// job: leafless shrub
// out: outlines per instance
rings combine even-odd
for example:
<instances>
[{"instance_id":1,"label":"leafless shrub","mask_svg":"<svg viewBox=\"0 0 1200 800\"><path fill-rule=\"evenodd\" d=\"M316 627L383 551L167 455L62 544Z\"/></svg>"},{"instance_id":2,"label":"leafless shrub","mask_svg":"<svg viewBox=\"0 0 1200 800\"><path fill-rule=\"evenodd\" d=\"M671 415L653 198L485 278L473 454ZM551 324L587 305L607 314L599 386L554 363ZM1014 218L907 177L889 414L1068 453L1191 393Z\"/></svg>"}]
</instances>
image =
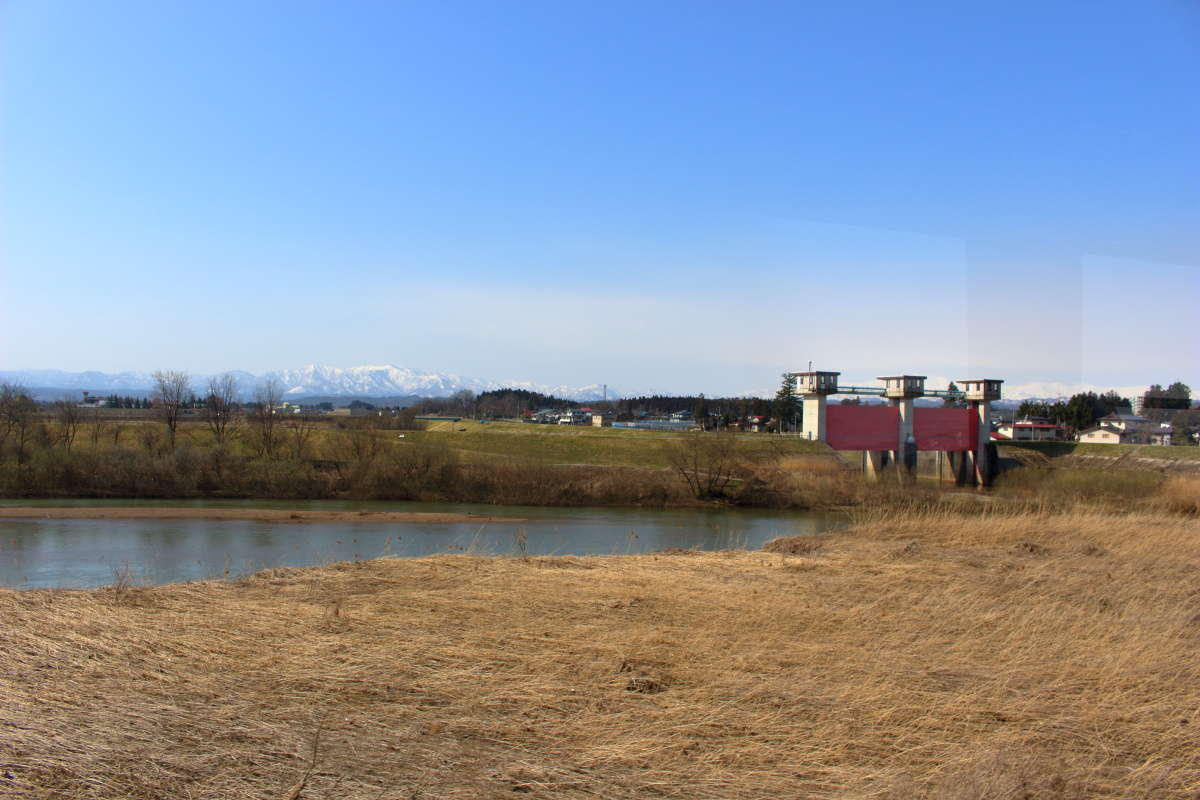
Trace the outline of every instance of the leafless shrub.
<instances>
[{"instance_id":1,"label":"leafless shrub","mask_svg":"<svg viewBox=\"0 0 1200 800\"><path fill-rule=\"evenodd\" d=\"M314 434L318 427L317 420L310 415L301 413L287 415L283 422L283 428L287 441L290 445L291 457L298 461L308 458L311 444Z\"/></svg>"},{"instance_id":2,"label":"leafless shrub","mask_svg":"<svg viewBox=\"0 0 1200 800\"><path fill-rule=\"evenodd\" d=\"M158 430L148 425L144 424L137 427L137 439L148 454L153 454L159 451L161 444L161 437Z\"/></svg>"},{"instance_id":3,"label":"leafless shrub","mask_svg":"<svg viewBox=\"0 0 1200 800\"><path fill-rule=\"evenodd\" d=\"M668 441L663 445L665 457L670 467L684 480L696 499L713 499L725 497L727 489L738 474L740 463L737 438L734 434L697 432Z\"/></svg>"}]
</instances>

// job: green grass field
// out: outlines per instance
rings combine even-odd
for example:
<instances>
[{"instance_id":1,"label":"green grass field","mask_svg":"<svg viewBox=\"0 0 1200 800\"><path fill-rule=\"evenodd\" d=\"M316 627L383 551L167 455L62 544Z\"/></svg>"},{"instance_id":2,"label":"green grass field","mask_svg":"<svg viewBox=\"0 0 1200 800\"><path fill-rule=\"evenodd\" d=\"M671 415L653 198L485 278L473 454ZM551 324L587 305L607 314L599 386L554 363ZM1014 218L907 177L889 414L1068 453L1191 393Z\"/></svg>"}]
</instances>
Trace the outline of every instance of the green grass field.
<instances>
[{"instance_id":1,"label":"green grass field","mask_svg":"<svg viewBox=\"0 0 1200 800\"><path fill-rule=\"evenodd\" d=\"M1151 458L1167 460L1200 460L1200 447L1181 446L1126 445L1081 443L1073 442L1005 442L1001 448L1017 448L1035 451L1051 458L1074 455L1138 458Z\"/></svg>"},{"instance_id":2,"label":"green grass field","mask_svg":"<svg viewBox=\"0 0 1200 800\"><path fill-rule=\"evenodd\" d=\"M658 468L668 466L663 445L689 435L681 432L571 426L541 425L512 422L481 423L470 419L457 422L425 422L421 430L374 429L373 434L389 447L416 443L443 444L466 458L505 457L558 465L624 466ZM104 451L117 445L136 448L146 447L147 436L161 444L167 433L157 418L106 420L99 432L90 424L80 425L75 446L86 449L96 446ZM803 456L835 456L825 445L796 437L764 434L735 434L740 452L747 457L775 455L785 458ZM337 436L338 424L369 424L373 419L349 420L324 417L311 422L303 450L308 458L338 458L330 449L330 441ZM205 450L213 445L212 433L203 422L191 418L180 421L177 444ZM253 427L243 424L232 430L228 446L239 456L254 456ZM292 455L296 441L288 418L282 418L276 430L277 452L282 455ZM51 439L59 437L58 424L49 420L46 425Z\"/></svg>"},{"instance_id":3,"label":"green grass field","mask_svg":"<svg viewBox=\"0 0 1200 800\"><path fill-rule=\"evenodd\" d=\"M406 441L439 442L465 453L536 460L546 463L654 467L667 467L662 445L686 434L659 431L497 422L484 424L465 420L457 423L442 422L429 423L425 431L403 431ZM778 453L787 456L832 454L824 445L790 436L781 437L762 434L738 434L739 445L748 455Z\"/></svg>"}]
</instances>

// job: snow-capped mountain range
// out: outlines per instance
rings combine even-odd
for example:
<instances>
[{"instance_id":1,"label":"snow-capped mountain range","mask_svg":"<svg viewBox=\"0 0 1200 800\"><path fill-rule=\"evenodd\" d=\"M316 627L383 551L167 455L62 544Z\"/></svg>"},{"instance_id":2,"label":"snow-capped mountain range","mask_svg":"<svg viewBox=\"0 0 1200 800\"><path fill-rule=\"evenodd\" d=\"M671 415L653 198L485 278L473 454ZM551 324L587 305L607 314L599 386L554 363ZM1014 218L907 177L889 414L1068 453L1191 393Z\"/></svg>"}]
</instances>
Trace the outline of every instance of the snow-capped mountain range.
<instances>
[{"instance_id":1,"label":"snow-capped mountain range","mask_svg":"<svg viewBox=\"0 0 1200 800\"><path fill-rule=\"evenodd\" d=\"M271 378L279 379L287 396L293 398L316 397L344 398L367 397L445 397L462 390L480 392L504 388L518 388L578 401L596 401L606 396L604 386L597 384L578 386L544 384L528 381L497 381L388 365L370 365L345 368L314 365L257 374L235 370L231 371L244 395L249 396L262 381ZM106 373L97 371L69 372L58 370L0 370L0 382L18 383L43 395L88 391L93 394L147 394L154 388L154 380L149 372ZM1111 388L1123 396L1134 397L1145 391L1145 387L1129 386L1105 387L1088 384L1043 383L1005 384L1003 405L1027 399L1052 401L1085 391L1104 392ZM192 375L192 387L200 394L207 385L210 375ZM773 397L775 388L740 393L735 396ZM930 378L926 385L931 388L944 388L950 379ZM618 399L624 395L608 386L608 399ZM665 390L656 392L646 390L638 394L672 394ZM850 381L865 384L875 381Z\"/></svg>"},{"instance_id":2,"label":"snow-capped mountain range","mask_svg":"<svg viewBox=\"0 0 1200 800\"><path fill-rule=\"evenodd\" d=\"M435 373L391 365L371 365L346 368L311 365L300 368L256 374L235 370L230 371L243 393L249 394L263 381L274 377L281 383L287 396L295 398L314 396L337 397L392 397L411 396L444 397L462 390L480 392L504 388L519 388L579 401L597 400L604 396L604 387L598 384L583 386L549 385L526 381L495 381L449 374ZM88 391L93 394L145 394L154 387L154 379L149 372L106 373L94 371L72 372L57 370L0 371L0 382L18 383L31 389L79 392ZM207 385L210 375L192 375L192 386L199 394ZM621 396L610 387L607 391L608 399L615 399Z\"/></svg>"}]
</instances>

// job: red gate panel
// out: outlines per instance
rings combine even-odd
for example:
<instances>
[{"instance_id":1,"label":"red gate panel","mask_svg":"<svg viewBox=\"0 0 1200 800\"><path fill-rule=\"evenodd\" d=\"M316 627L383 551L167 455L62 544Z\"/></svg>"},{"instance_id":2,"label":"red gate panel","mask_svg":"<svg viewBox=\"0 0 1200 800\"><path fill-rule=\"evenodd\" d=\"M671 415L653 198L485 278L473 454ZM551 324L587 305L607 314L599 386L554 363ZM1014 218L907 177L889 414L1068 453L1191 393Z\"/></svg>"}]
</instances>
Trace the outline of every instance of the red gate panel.
<instances>
[{"instance_id":1,"label":"red gate panel","mask_svg":"<svg viewBox=\"0 0 1200 800\"><path fill-rule=\"evenodd\" d=\"M946 408L926 408L916 407L914 418L914 433L918 451L961 451L974 450L976 446L978 428L977 413L970 409Z\"/></svg>"},{"instance_id":2,"label":"red gate panel","mask_svg":"<svg viewBox=\"0 0 1200 800\"><path fill-rule=\"evenodd\" d=\"M834 450L898 450L899 410L890 406L848 405L829 405L826 411L826 441Z\"/></svg>"}]
</instances>

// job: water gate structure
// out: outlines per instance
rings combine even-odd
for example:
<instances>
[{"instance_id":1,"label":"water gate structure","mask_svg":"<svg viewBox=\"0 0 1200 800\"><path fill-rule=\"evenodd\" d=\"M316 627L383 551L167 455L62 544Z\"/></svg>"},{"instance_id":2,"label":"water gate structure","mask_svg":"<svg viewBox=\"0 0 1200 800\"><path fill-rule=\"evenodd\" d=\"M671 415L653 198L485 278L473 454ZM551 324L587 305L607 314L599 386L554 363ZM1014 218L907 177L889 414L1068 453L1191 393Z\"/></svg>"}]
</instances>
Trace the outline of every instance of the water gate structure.
<instances>
[{"instance_id":1,"label":"water gate structure","mask_svg":"<svg viewBox=\"0 0 1200 800\"><path fill-rule=\"evenodd\" d=\"M886 465L895 464L902 478L914 473L919 451L934 451L943 453L958 485L989 485L995 470L994 447L990 447L991 403L1000 399L1002 380L987 378L956 381L960 391L924 389L926 376L900 375L879 377L884 386L838 386L839 371L792 372L797 379L797 393L803 397L803 433L807 438L821 441L840 451L863 451L865 472L876 479ZM877 395L889 401L887 405L829 405L829 395ZM966 407L916 407L915 400L920 397L939 397L966 403Z\"/></svg>"}]
</instances>

